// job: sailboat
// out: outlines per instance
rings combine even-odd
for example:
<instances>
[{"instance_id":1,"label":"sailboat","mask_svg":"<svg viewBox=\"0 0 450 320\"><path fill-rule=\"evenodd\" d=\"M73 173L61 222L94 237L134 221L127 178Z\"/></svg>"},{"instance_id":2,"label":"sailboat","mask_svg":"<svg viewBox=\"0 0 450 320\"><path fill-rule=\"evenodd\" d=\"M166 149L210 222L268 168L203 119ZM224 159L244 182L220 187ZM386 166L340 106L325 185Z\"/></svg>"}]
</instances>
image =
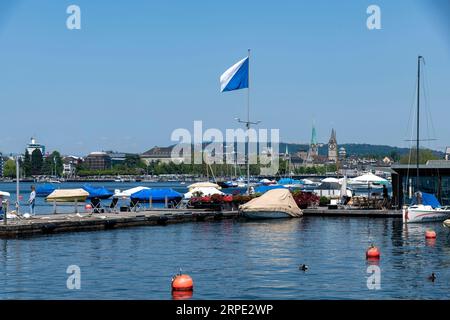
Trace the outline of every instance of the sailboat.
<instances>
[{"instance_id":1,"label":"sailboat","mask_svg":"<svg viewBox=\"0 0 450 320\"><path fill-rule=\"evenodd\" d=\"M419 191L419 183L420 179L419 170L419 151L420 133L419 129L420 119L420 73L421 69L420 68L423 57L419 55L418 60L418 73L417 96L417 122L416 157L416 170L417 174L416 179L416 192L409 207L404 207L402 212L403 222L406 223L415 223L426 222L443 221L450 218L450 207L442 207L437 198L432 194Z\"/></svg>"}]
</instances>

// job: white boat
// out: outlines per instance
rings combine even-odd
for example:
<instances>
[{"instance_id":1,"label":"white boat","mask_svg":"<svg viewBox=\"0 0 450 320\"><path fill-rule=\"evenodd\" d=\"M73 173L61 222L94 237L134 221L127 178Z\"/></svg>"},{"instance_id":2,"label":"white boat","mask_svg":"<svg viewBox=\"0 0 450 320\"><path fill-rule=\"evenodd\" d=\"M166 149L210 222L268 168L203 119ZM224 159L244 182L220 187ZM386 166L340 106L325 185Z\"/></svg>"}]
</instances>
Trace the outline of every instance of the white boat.
<instances>
[{"instance_id":1,"label":"white boat","mask_svg":"<svg viewBox=\"0 0 450 320\"><path fill-rule=\"evenodd\" d=\"M444 221L443 224L444 227L450 228L450 219L448 219Z\"/></svg>"},{"instance_id":2,"label":"white boat","mask_svg":"<svg viewBox=\"0 0 450 320\"><path fill-rule=\"evenodd\" d=\"M54 190L51 194L46 197L46 201L51 202L85 202L87 198L89 195L89 193L83 189L79 188L77 189L58 189Z\"/></svg>"},{"instance_id":3,"label":"white boat","mask_svg":"<svg viewBox=\"0 0 450 320\"><path fill-rule=\"evenodd\" d=\"M419 55L418 60L418 78L417 101L417 123L416 132L417 136L416 143L416 168L417 172L415 194L409 206L403 208L402 216L404 223L413 223L430 222L443 221L450 218L450 207L442 207L438 200L434 195L420 191L420 177L419 173L420 153L420 134L419 125L420 115L419 111L420 101L420 68L423 57Z\"/></svg>"},{"instance_id":4,"label":"white boat","mask_svg":"<svg viewBox=\"0 0 450 320\"><path fill-rule=\"evenodd\" d=\"M417 192L419 193L413 198L413 203L408 207L404 207L402 216L404 223L413 223L430 222L443 221L450 218L450 207L442 207L439 202L434 195L421 192Z\"/></svg>"},{"instance_id":5,"label":"white boat","mask_svg":"<svg viewBox=\"0 0 450 320\"><path fill-rule=\"evenodd\" d=\"M139 187L136 187L122 191L121 191L118 189L115 190L113 197L116 198L130 198L132 194L136 193L143 190L150 190L150 188L141 186L137 186Z\"/></svg>"},{"instance_id":6,"label":"white boat","mask_svg":"<svg viewBox=\"0 0 450 320\"><path fill-rule=\"evenodd\" d=\"M245 204L239 207L239 213L243 216L249 219L268 219L291 218L297 218L303 216L302 210L297 205L289 190L287 189L273 189L268 191L261 196L252 200Z\"/></svg>"}]
</instances>

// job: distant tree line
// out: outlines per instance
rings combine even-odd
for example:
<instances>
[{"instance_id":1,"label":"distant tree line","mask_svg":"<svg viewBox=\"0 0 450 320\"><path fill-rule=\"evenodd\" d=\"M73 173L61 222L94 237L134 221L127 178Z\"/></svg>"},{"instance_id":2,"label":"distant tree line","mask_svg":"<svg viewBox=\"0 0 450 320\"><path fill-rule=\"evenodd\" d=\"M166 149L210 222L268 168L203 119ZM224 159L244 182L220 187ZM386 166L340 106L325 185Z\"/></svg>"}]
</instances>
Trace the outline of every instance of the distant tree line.
<instances>
[{"instance_id":1,"label":"distant tree line","mask_svg":"<svg viewBox=\"0 0 450 320\"><path fill-rule=\"evenodd\" d=\"M20 175L26 177L37 176L41 175L56 176L61 176L63 171L63 163L62 158L59 152L55 151L48 155L44 157L39 149L35 149L30 156L28 150L26 150L23 159L19 159ZM4 167L4 176L12 178L16 176L16 161L10 159L5 162Z\"/></svg>"}]
</instances>

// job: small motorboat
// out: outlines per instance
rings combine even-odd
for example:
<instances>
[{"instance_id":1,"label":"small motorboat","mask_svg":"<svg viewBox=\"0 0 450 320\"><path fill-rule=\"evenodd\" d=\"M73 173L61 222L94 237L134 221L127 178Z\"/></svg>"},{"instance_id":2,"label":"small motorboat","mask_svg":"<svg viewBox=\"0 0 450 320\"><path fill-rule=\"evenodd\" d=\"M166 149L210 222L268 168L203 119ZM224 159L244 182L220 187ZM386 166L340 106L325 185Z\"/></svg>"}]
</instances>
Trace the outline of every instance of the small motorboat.
<instances>
[{"instance_id":1,"label":"small motorboat","mask_svg":"<svg viewBox=\"0 0 450 320\"><path fill-rule=\"evenodd\" d=\"M239 207L239 213L243 216L249 219L268 219L291 218L297 218L303 216L302 210L297 205L291 193L288 189L283 188L279 189L273 189L268 191L261 196L253 199L245 204Z\"/></svg>"},{"instance_id":2,"label":"small motorboat","mask_svg":"<svg viewBox=\"0 0 450 320\"><path fill-rule=\"evenodd\" d=\"M450 218L450 207L442 207L438 200L434 195L422 192L417 192L413 198L411 203L409 207L405 207L402 214L404 223L438 222L443 221Z\"/></svg>"},{"instance_id":3,"label":"small motorboat","mask_svg":"<svg viewBox=\"0 0 450 320\"><path fill-rule=\"evenodd\" d=\"M79 188L81 189L57 189L51 193L51 194L46 197L46 201L51 202L85 202L87 198L89 195L89 193L83 189Z\"/></svg>"},{"instance_id":4,"label":"small motorboat","mask_svg":"<svg viewBox=\"0 0 450 320\"><path fill-rule=\"evenodd\" d=\"M444 221L443 224L444 227L450 228L450 219L448 219Z\"/></svg>"}]
</instances>

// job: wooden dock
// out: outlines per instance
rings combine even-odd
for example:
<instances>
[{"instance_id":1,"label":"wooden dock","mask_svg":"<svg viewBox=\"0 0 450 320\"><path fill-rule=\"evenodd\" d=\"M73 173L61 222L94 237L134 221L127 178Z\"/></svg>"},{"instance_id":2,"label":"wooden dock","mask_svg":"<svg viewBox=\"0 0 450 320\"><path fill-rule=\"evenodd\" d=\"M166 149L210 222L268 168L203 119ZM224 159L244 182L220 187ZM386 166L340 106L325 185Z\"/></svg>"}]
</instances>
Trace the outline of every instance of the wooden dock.
<instances>
[{"instance_id":1,"label":"wooden dock","mask_svg":"<svg viewBox=\"0 0 450 320\"><path fill-rule=\"evenodd\" d=\"M81 231L95 231L129 227L163 225L187 222L212 221L216 220L231 219L238 217L238 211L220 211L222 212L201 210L157 209L159 210L117 213L77 214L66 214L38 215L28 219L8 219L6 226L2 221L0 227L0 238L14 238L34 235Z\"/></svg>"},{"instance_id":2,"label":"wooden dock","mask_svg":"<svg viewBox=\"0 0 450 320\"><path fill-rule=\"evenodd\" d=\"M238 211L214 211L194 209L158 209L145 211L131 212L109 213L98 213L94 214L82 213L38 215L28 219L8 219L7 224L0 223L0 238L15 238L43 234L84 231L94 231L105 230L129 227L164 225L178 223L210 221L239 218ZM334 216L337 217L366 217L387 218L392 217L401 218L401 211L368 210L366 209L339 209L315 208L303 210L304 216L309 217Z\"/></svg>"},{"instance_id":3,"label":"wooden dock","mask_svg":"<svg viewBox=\"0 0 450 320\"><path fill-rule=\"evenodd\" d=\"M365 209L330 209L326 208L317 208L305 209L303 210L304 216L328 216L351 217L360 217L383 218L393 217L396 218L402 218L402 212L398 210L387 210Z\"/></svg>"}]
</instances>

